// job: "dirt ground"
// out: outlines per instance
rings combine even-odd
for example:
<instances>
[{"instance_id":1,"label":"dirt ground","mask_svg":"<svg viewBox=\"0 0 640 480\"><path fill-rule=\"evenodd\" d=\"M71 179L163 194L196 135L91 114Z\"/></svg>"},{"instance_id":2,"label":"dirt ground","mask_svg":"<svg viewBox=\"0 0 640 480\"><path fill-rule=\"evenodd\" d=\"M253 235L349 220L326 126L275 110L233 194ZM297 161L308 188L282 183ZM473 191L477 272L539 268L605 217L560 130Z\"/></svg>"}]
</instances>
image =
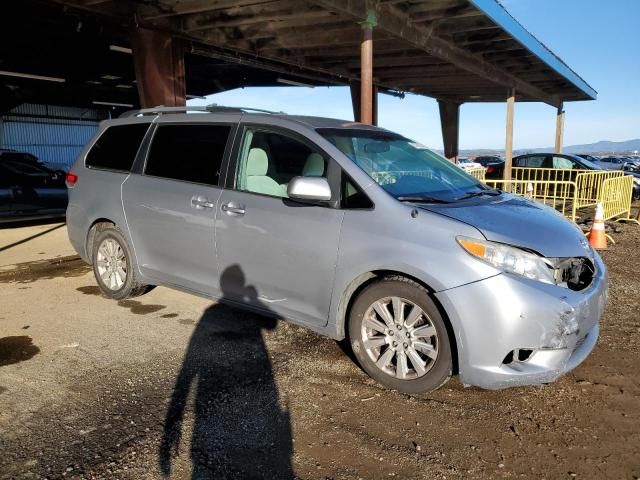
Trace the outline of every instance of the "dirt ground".
<instances>
[{"instance_id":1,"label":"dirt ground","mask_svg":"<svg viewBox=\"0 0 640 480\"><path fill-rule=\"evenodd\" d=\"M99 296L90 268L73 256L33 261L0 272L0 479L27 478L149 479L254 478L346 479L395 478L585 478L640 479L640 278L637 249L640 245L640 227L628 225L614 236L617 243L602 255L610 271L610 302L603 320L600 340L593 354L573 372L551 385L494 391L465 388L454 378L436 393L411 396L384 390L368 378L335 342L284 322L277 322L163 288L134 300L116 302Z\"/></svg>"}]
</instances>

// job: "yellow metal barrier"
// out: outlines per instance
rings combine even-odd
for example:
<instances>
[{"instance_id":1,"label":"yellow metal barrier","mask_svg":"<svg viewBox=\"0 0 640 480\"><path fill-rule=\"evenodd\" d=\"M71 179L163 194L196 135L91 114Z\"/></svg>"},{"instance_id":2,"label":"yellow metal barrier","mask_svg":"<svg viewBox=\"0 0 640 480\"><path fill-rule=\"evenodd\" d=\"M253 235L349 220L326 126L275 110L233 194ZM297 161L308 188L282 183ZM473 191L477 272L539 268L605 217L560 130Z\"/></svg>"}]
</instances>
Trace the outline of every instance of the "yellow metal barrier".
<instances>
[{"instance_id":1,"label":"yellow metal barrier","mask_svg":"<svg viewBox=\"0 0 640 480\"><path fill-rule=\"evenodd\" d=\"M483 167L474 167L472 168L464 168L463 170L467 173L471 175L481 182L485 182L486 169Z\"/></svg>"},{"instance_id":2,"label":"yellow metal barrier","mask_svg":"<svg viewBox=\"0 0 640 480\"><path fill-rule=\"evenodd\" d=\"M604 220L608 220L618 216L625 215L615 221L627 221L639 223L637 219L633 219L630 214L631 208L633 189L633 177L630 175L625 175L620 177L612 178L605 180L602 185L600 200L602 202L604 213Z\"/></svg>"},{"instance_id":3,"label":"yellow metal barrier","mask_svg":"<svg viewBox=\"0 0 640 480\"><path fill-rule=\"evenodd\" d=\"M576 194L577 190L575 181L536 180L489 180L484 181L489 187L505 190L509 187L512 194L529 198L554 208L567 218L576 221Z\"/></svg>"},{"instance_id":4,"label":"yellow metal barrier","mask_svg":"<svg viewBox=\"0 0 640 480\"><path fill-rule=\"evenodd\" d=\"M514 167L512 169L512 178L515 180L538 181L575 181L578 174L592 172L592 170L568 169L544 168Z\"/></svg>"},{"instance_id":5,"label":"yellow metal barrier","mask_svg":"<svg viewBox=\"0 0 640 480\"><path fill-rule=\"evenodd\" d=\"M577 190L576 195L577 209L591 206L595 206L601 199L603 184L606 180L617 178L621 178L625 176L624 172L620 170L615 170L611 171L581 171L577 175L575 179Z\"/></svg>"},{"instance_id":6,"label":"yellow metal barrier","mask_svg":"<svg viewBox=\"0 0 640 480\"><path fill-rule=\"evenodd\" d=\"M594 206L600 201L603 182L609 179L622 177L626 174L620 170L598 170L572 169L539 168L519 167L514 167L512 170L512 178L515 180L530 181L575 182L576 186L575 198L576 204L576 209L592 206Z\"/></svg>"}]
</instances>

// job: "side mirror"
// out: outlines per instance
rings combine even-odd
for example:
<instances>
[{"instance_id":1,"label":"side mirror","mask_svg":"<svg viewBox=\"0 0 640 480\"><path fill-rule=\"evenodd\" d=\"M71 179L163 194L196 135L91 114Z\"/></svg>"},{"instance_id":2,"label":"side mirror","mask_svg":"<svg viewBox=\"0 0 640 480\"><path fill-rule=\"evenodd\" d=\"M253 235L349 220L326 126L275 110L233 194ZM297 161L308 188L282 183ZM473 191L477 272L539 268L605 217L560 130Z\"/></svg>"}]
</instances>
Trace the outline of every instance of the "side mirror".
<instances>
[{"instance_id":1,"label":"side mirror","mask_svg":"<svg viewBox=\"0 0 640 480\"><path fill-rule=\"evenodd\" d=\"M326 178L320 177L307 177L299 176L294 178L288 183L287 193L290 199L306 202L310 202L329 201L331 198L331 189Z\"/></svg>"}]
</instances>

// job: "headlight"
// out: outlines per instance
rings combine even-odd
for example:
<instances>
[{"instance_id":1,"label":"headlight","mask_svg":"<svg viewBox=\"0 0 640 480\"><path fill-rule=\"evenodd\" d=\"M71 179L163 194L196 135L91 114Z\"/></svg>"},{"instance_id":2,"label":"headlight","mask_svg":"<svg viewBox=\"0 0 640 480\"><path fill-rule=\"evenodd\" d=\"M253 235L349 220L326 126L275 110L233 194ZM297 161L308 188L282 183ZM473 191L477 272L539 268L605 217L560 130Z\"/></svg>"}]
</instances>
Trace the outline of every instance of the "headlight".
<instances>
[{"instance_id":1,"label":"headlight","mask_svg":"<svg viewBox=\"0 0 640 480\"><path fill-rule=\"evenodd\" d=\"M467 252L473 256L503 271L523 276L527 278L534 279L545 283L556 284L554 277L554 268L552 262L538 255L530 253L519 248L497 243L460 236L456 238L461 247Z\"/></svg>"}]
</instances>

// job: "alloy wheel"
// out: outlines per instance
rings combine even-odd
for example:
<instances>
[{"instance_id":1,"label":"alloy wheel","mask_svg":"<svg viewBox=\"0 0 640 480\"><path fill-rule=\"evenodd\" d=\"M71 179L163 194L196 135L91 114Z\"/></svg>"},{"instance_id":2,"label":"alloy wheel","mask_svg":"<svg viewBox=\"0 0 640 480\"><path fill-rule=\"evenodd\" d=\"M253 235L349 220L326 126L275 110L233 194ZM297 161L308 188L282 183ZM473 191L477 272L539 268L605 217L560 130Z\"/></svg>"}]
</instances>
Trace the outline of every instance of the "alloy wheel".
<instances>
[{"instance_id":1,"label":"alloy wheel","mask_svg":"<svg viewBox=\"0 0 640 480\"><path fill-rule=\"evenodd\" d=\"M114 238L106 238L100 245L97 251L96 264L98 272L104 286L113 291L121 290L127 278L127 265L125 253L121 245Z\"/></svg>"},{"instance_id":2,"label":"alloy wheel","mask_svg":"<svg viewBox=\"0 0 640 480\"><path fill-rule=\"evenodd\" d=\"M366 310L362 324L361 333L363 346L368 355L380 370L393 377L404 380L416 379L426 375L433 366L438 356L438 337L436 328L427 315L419 306L408 300L398 297L386 297L376 301Z\"/></svg>"}]
</instances>

